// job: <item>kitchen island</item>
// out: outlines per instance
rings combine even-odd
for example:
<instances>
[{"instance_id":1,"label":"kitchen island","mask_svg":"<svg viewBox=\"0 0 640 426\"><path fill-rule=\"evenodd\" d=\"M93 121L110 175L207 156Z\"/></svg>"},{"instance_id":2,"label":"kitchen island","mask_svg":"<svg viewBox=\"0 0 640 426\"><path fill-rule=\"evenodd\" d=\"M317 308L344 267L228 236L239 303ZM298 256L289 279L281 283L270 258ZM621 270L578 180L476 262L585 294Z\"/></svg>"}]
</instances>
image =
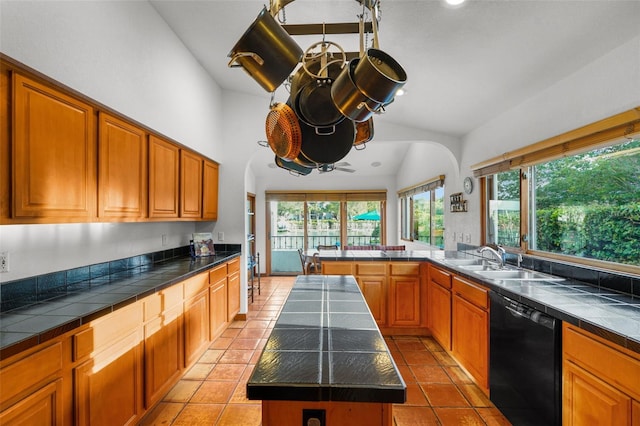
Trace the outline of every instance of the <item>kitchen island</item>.
<instances>
[{"instance_id":1,"label":"kitchen island","mask_svg":"<svg viewBox=\"0 0 640 426\"><path fill-rule=\"evenodd\" d=\"M406 399L406 386L353 276L304 275L298 277L269 338L262 354L247 384L247 398L263 401L263 426L276 425L281 426L306 424L310 418L326 418L326 424L375 425L392 426L392 403L404 403Z\"/></svg>"}]
</instances>

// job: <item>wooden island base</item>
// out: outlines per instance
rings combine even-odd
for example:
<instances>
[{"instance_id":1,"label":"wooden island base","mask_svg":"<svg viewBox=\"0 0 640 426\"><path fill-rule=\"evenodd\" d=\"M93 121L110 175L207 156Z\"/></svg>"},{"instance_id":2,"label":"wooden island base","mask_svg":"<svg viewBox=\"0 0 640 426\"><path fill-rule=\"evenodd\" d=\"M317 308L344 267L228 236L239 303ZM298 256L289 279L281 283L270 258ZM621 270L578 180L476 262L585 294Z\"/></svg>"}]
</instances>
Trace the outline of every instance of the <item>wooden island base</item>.
<instances>
[{"instance_id":1,"label":"wooden island base","mask_svg":"<svg viewBox=\"0 0 640 426\"><path fill-rule=\"evenodd\" d=\"M349 402L325 401L287 401L265 400L262 403L262 426L299 426L303 424L303 409L325 410L325 426L332 426L347 425L354 426L393 426L392 409L392 403Z\"/></svg>"}]
</instances>

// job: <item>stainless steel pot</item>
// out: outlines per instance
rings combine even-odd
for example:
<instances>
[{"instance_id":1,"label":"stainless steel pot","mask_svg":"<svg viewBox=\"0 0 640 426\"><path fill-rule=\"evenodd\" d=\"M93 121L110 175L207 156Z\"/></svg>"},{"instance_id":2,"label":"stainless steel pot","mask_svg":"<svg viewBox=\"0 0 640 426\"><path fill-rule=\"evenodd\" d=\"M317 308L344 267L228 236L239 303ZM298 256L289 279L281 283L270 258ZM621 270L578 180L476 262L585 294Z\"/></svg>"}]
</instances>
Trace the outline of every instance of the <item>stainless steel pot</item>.
<instances>
[{"instance_id":1,"label":"stainless steel pot","mask_svg":"<svg viewBox=\"0 0 640 426\"><path fill-rule=\"evenodd\" d=\"M228 55L231 59L228 65L230 67L241 67L268 92L273 92L293 71L303 55L303 51L293 39L269 13L265 7L236 44Z\"/></svg>"},{"instance_id":2,"label":"stainless steel pot","mask_svg":"<svg viewBox=\"0 0 640 426\"><path fill-rule=\"evenodd\" d=\"M364 95L371 99L384 104L391 102L397 92L406 82L407 77L406 73L399 63L386 53L378 49L373 48L369 48L366 52L353 71L353 80L356 85Z\"/></svg>"},{"instance_id":3,"label":"stainless steel pot","mask_svg":"<svg viewBox=\"0 0 640 426\"><path fill-rule=\"evenodd\" d=\"M362 122L366 121L375 113L380 111L383 105L379 102L373 100L361 92L354 82L353 73L360 60L359 58L354 58L349 63L342 71L340 75L336 78L331 87L331 96L335 106L344 116L356 122Z\"/></svg>"},{"instance_id":4,"label":"stainless steel pot","mask_svg":"<svg viewBox=\"0 0 640 426\"><path fill-rule=\"evenodd\" d=\"M355 126L353 122L349 120L344 120L335 126L335 131L330 135L326 135L318 134L315 128L300 121L300 125L302 132L302 141L301 154L313 163L322 164L332 164L340 160L346 156L353 145L355 138Z\"/></svg>"}]
</instances>

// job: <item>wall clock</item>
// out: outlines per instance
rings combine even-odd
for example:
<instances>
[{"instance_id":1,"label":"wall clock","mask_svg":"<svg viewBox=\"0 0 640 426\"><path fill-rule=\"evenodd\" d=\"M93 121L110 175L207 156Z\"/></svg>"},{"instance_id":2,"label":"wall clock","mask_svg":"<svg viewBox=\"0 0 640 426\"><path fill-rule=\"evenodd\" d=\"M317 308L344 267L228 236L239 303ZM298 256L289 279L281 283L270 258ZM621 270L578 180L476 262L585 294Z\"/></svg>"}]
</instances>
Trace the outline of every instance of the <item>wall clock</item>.
<instances>
[{"instance_id":1,"label":"wall clock","mask_svg":"<svg viewBox=\"0 0 640 426\"><path fill-rule=\"evenodd\" d=\"M473 189L473 182L471 177L466 177L463 182L463 185L465 193L470 194L472 193Z\"/></svg>"}]
</instances>

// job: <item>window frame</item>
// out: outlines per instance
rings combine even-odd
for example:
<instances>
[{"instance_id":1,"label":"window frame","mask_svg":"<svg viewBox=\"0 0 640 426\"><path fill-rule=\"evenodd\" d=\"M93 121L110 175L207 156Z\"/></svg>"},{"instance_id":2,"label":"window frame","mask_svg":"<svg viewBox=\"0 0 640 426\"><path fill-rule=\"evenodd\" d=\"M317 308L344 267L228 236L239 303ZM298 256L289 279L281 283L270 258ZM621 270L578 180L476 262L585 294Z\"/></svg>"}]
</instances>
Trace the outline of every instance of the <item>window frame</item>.
<instances>
[{"instance_id":1,"label":"window frame","mask_svg":"<svg viewBox=\"0 0 640 426\"><path fill-rule=\"evenodd\" d=\"M507 251L532 255L544 259L557 260L594 267L636 274L640 273L640 267L626 264L536 250L529 248L529 237L531 216L530 199L532 188L530 180L530 167L539 164L604 147L615 145L625 138L637 138L640 134L640 106L562 134L504 154L471 166L475 177L480 178L481 216L481 244L487 244L488 194L486 177L504 171L520 169L520 246L516 248L512 247L504 247Z\"/></svg>"},{"instance_id":2,"label":"window frame","mask_svg":"<svg viewBox=\"0 0 640 426\"><path fill-rule=\"evenodd\" d=\"M441 188L443 193L443 206L444 204L444 195L445 187L444 185L445 175L441 175L415 185L402 189L397 192L398 196L399 209L400 241L414 242L428 246L437 246L434 239L436 238L434 224L434 220L436 213L436 190ZM430 206L429 219L430 217L430 242L426 242L419 240L415 234L415 212L414 195L421 194L429 192ZM444 222L444 209L443 212L443 226L442 228L443 234L445 229Z\"/></svg>"}]
</instances>

